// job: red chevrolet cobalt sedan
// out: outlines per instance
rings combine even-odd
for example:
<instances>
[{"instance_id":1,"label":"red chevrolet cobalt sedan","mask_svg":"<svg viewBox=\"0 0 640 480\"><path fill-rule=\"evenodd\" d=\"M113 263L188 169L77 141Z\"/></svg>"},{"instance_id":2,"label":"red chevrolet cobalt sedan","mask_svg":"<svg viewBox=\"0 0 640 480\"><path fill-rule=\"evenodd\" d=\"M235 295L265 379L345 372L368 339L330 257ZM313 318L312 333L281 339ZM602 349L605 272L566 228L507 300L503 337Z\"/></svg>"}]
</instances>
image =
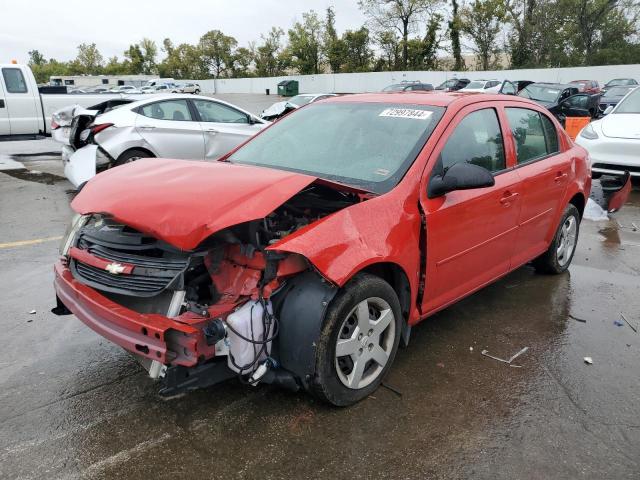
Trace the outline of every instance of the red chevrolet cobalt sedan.
<instances>
[{"instance_id":1,"label":"red chevrolet cobalt sedan","mask_svg":"<svg viewBox=\"0 0 640 480\"><path fill-rule=\"evenodd\" d=\"M375 390L391 367L400 342L407 343L414 324L531 261L539 272L560 274L568 268L574 253L591 178L585 150L574 144L547 110L524 98L453 93L383 93L337 97L306 106L281 119L215 163L148 158L108 170L88 182L71 204L77 213L61 246L61 258L55 267L56 314L73 314L98 333L136 356L160 385L160 393L169 396L236 377L247 384L270 383L294 390L303 389L336 406L352 405Z\"/></svg>"}]
</instances>

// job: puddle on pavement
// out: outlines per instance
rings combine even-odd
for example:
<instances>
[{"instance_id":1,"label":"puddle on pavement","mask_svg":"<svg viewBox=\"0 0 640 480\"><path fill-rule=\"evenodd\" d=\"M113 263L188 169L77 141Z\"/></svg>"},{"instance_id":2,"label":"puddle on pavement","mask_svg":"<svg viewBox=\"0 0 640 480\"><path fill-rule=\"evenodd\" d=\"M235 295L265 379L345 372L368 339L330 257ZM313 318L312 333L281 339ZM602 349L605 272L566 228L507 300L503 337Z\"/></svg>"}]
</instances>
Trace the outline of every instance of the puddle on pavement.
<instances>
[{"instance_id":1,"label":"puddle on pavement","mask_svg":"<svg viewBox=\"0 0 640 480\"><path fill-rule=\"evenodd\" d=\"M598 233L603 236L603 241L605 245L620 245L621 241L618 229L614 227L606 227L599 230Z\"/></svg>"},{"instance_id":2,"label":"puddle on pavement","mask_svg":"<svg viewBox=\"0 0 640 480\"><path fill-rule=\"evenodd\" d=\"M4 170L0 170L0 173L2 173L21 180L29 181L44 184L51 185L65 180L63 177L49 173L26 169L27 168L19 168L21 169Z\"/></svg>"}]
</instances>

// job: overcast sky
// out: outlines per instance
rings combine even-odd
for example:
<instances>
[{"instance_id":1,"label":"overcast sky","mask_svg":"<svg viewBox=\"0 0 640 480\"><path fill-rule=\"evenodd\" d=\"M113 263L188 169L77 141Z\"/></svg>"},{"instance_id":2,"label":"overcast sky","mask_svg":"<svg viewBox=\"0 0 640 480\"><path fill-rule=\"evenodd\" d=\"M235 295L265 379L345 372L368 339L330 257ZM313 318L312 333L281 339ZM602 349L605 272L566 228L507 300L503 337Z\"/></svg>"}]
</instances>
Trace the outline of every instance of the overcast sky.
<instances>
[{"instance_id":1,"label":"overcast sky","mask_svg":"<svg viewBox=\"0 0 640 480\"><path fill-rule=\"evenodd\" d=\"M324 17L325 9L332 5L336 12L336 22L338 31L360 27L366 20L357 7L357 0L108 0L103 2L91 0L34 1L30 0L0 0L0 64L15 59L22 63L27 63L29 50L37 49L48 59L69 60L76 57L78 43L95 43L105 59L114 55L122 58L124 49L144 37L154 39L160 47L163 38L169 37L175 43L195 43L203 33L215 29L235 37L242 46L255 39L275 26L282 27L286 31L295 20L301 19L301 13L313 9Z\"/></svg>"}]
</instances>

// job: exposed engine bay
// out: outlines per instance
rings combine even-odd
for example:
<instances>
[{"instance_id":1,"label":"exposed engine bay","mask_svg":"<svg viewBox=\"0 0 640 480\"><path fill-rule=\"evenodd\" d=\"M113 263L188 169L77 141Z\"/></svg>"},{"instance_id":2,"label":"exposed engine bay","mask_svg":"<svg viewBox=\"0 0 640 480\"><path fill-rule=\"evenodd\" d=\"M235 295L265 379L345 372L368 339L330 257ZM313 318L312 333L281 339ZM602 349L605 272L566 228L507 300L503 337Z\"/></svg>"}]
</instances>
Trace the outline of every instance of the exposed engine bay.
<instances>
[{"instance_id":1,"label":"exposed engine bay","mask_svg":"<svg viewBox=\"0 0 640 480\"><path fill-rule=\"evenodd\" d=\"M157 361L146 358L151 376L164 377L172 366L188 367L203 364L217 357L227 357L227 368L249 384L255 384L269 371L278 367L278 353L272 348L279 334L278 310L279 298L285 295L288 280L313 268L303 256L276 251L277 242L291 234L335 212L366 199L364 194L340 190L315 182L291 198L266 217L232 226L212 235L194 250L186 252L113 220L106 215L93 215L79 231L75 244L69 251L69 267L76 279L93 288L114 302L135 312L159 314L198 329L201 333L197 348L197 359L184 346L184 338L169 332L165 339L168 349L172 352L169 364L159 365ZM136 350L144 354L146 348L143 344Z\"/></svg>"}]
</instances>

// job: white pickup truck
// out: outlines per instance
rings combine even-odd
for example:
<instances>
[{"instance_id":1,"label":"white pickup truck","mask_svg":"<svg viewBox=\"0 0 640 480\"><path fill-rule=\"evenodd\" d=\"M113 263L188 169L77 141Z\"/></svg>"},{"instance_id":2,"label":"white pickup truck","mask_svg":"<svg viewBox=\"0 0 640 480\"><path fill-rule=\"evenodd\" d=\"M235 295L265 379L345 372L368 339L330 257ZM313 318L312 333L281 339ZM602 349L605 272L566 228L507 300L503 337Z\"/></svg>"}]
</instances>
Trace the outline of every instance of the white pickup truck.
<instances>
[{"instance_id":1,"label":"white pickup truck","mask_svg":"<svg viewBox=\"0 0 640 480\"><path fill-rule=\"evenodd\" d=\"M10 140L31 139L52 134L51 124L52 114L62 108L73 105L87 107L114 99L124 99L124 94L40 94L34 75L28 66L17 64L0 64L0 140Z\"/></svg>"}]
</instances>

